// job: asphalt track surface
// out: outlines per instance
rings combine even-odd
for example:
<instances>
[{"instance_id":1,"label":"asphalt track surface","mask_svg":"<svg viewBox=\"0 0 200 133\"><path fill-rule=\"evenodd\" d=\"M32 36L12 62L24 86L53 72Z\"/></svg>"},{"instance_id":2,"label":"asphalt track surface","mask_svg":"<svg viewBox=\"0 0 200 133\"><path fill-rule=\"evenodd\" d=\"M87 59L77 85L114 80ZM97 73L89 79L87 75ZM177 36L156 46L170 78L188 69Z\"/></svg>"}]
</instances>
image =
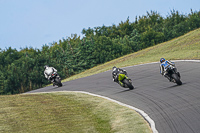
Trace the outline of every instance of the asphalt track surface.
<instances>
[{"instance_id":1,"label":"asphalt track surface","mask_svg":"<svg viewBox=\"0 0 200 133\"><path fill-rule=\"evenodd\" d=\"M181 79L183 83L180 87L175 84L170 82L159 73L159 63L146 64L142 65L135 66L124 68L127 72L129 77L132 79L135 89L131 90L126 89L121 87L116 83L112 81L111 71L109 71L87 77L70 81L63 83L63 87L55 87L51 86L43 88L28 92L28 93L37 92L64 91L84 91L99 95L105 96L110 98L137 108L142 110L150 116L150 118L154 120L156 128L159 133L200 133L200 62L186 61L177 61L175 62L177 69L181 75Z\"/></svg>"}]
</instances>

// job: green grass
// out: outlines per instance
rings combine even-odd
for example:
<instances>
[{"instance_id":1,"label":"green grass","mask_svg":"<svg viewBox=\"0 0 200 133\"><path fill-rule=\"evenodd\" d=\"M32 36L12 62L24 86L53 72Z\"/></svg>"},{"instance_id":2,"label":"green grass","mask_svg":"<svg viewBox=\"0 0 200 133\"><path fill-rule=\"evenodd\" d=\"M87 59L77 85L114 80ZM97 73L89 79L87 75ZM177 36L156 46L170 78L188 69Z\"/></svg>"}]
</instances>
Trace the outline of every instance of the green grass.
<instances>
[{"instance_id":1,"label":"green grass","mask_svg":"<svg viewBox=\"0 0 200 133\"><path fill-rule=\"evenodd\" d=\"M72 92L55 92L57 93L24 94L18 95L0 96L1 103L0 104L0 132L7 133L31 133L48 132L55 133L59 132L68 133L112 133L116 132L123 133L135 132L140 133L150 133L151 130L146 121L143 118L142 120L140 115L131 109L124 107L123 108L118 104L112 102L105 99L80 93Z\"/></svg>"},{"instance_id":2,"label":"green grass","mask_svg":"<svg viewBox=\"0 0 200 133\"><path fill-rule=\"evenodd\" d=\"M117 104L101 98L73 92L63 92L61 93L53 93L31 94L27 94L7 96L0 96L0 132L12 133L17 132L24 133L47 132L84 133L111 133L115 132L124 133L134 132L139 133L151 132L148 124L139 114L129 108L123 107ZM79 74L73 76L62 81L63 82L88 76L109 70L114 66L123 67L153 62L158 62L162 56L168 60L193 59L200 59L200 29L198 29L185 34L185 35L167 42L130 54L95 67Z\"/></svg>"},{"instance_id":3,"label":"green grass","mask_svg":"<svg viewBox=\"0 0 200 133\"><path fill-rule=\"evenodd\" d=\"M95 67L73 76L62 81L68 81L92 75L109 70L111 70L113 66L122 67L131 66L146 63L154 62L158 62L161 57L163 57L167 59L167 60L171 60L190 59L200 59L200 28L196 30L192 31L178 38L173 39L173 40L156 45L137 52L121 57L106 63Z\"/></svg>"}]
</instances>

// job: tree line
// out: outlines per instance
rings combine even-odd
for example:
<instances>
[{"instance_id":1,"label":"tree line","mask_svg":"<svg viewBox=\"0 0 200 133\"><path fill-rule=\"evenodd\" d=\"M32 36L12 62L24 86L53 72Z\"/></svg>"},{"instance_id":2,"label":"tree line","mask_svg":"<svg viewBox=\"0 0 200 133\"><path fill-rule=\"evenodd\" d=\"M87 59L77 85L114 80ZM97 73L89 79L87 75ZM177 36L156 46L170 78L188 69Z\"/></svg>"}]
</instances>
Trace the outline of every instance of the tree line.
<instances>
[{"instance_id":1,"label":"tree line","mask_svg":"<svg viewBox=\"0 0 200 133\"><path fill-rule=\"evenodd\" d=\"M193 12L191 8L191 12L187 15L182 14L177 11L173 10L165 17L163 17L155 11L147 12L147 14L135 18L134 22L130 22L129 17L123 22L121 21L118 25L95 27L82 30L83 37L77 36L77 34L72 34L69 38L59 40L59 42L54 42L50 45L43 45L41 49L28 48L24 48L19 51L10 47L4 50L0 50L0 95L9 94L15 94L22 93L42 87L50 83L44 78L43 70L44 72L44 65L54 66L57 69L59 74L63 79L79 73L85 70L127 54L132 53L157 44L180 36L190 31L200 27L200 11Z\"/></svg>"}]
</instances>

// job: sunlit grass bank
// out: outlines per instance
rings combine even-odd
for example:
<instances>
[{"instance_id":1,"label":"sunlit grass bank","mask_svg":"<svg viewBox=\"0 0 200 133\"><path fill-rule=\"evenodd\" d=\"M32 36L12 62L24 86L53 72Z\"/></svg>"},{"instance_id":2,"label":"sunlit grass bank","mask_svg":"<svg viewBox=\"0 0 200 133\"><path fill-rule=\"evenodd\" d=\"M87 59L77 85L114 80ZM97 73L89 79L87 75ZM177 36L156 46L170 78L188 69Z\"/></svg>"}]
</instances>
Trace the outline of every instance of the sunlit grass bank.
<instances>
[{"instance_id":1,"label":"sunlit grass bank","mask_svg":"<svg viewBox=\"0 0 200 133\"><path fill-rule=\"evenodd\" d=\"M4 96L0 96L0 132L17 133L31 133L48 132L55 133L59 132L70 133L112 133L116 132L123 133L128 133L132 132L137 133L150 133L151 130L147 122L137 113L133 110L112 102L105 99L80 93L72 92L58 92L54 93L27 94Z\"/></svg>"},{"instance_id":2,"label":"sunlit grass bank","mask_svg":"<svg viewBox=\"0 0 200 133\"><path fill-rule=\"evenodd\" d=\"M114 66L121 67L131 66L146 63L154 62L158 62L161 57L163 57L169 60L191 59L200 59L200 29L199 29L192 31L178 38L173 39L173 40L156 45L137 52L116 59L101 65L99 65L86 71L79 74L73 76L62 81L67 81L79 78L88 76L102 72L109 70Z\"/></svg>"}]
</instances>

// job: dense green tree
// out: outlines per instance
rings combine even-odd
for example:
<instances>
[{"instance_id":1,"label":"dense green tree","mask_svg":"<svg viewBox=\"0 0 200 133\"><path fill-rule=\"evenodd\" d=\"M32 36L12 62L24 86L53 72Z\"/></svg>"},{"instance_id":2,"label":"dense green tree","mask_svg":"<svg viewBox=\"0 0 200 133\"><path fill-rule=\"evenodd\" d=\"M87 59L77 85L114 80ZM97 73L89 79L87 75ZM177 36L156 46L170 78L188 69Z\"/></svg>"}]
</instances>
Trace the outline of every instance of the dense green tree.
<instances>
[{"instance_id":1,"label":"dense green tree","mask_svg":"<svg viewBox=\"0 0 200 133\"><path fill-rule=\"evenodd\" d=\"M0 94L4 94L5 92L4 87L5 89L5 79L4 74L1 70L0 73Z\"/></svg>"}]
</instances>

